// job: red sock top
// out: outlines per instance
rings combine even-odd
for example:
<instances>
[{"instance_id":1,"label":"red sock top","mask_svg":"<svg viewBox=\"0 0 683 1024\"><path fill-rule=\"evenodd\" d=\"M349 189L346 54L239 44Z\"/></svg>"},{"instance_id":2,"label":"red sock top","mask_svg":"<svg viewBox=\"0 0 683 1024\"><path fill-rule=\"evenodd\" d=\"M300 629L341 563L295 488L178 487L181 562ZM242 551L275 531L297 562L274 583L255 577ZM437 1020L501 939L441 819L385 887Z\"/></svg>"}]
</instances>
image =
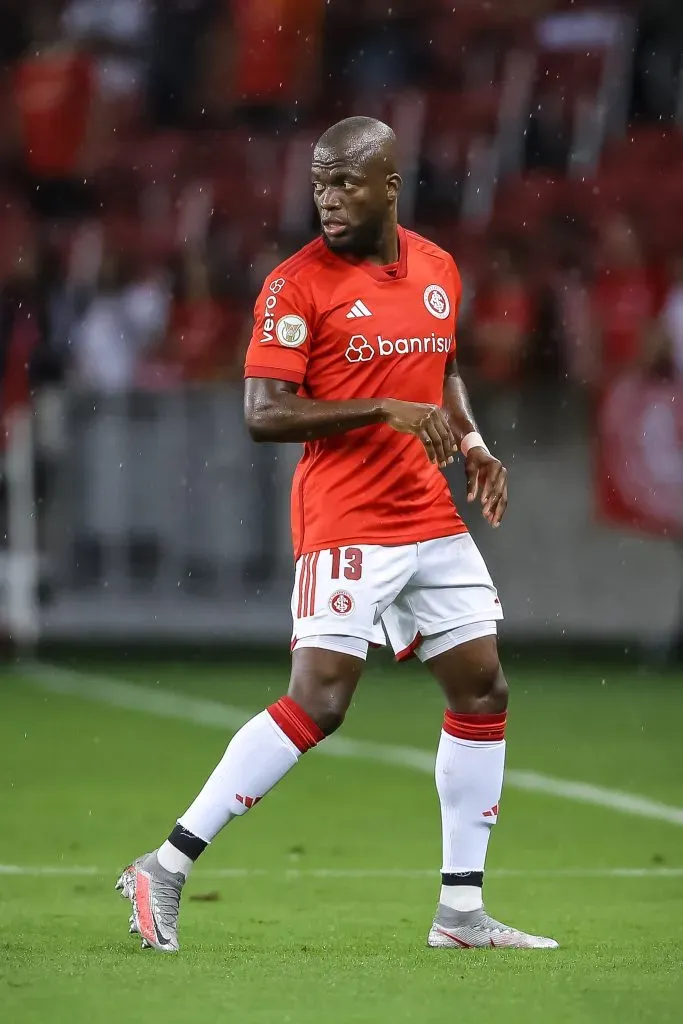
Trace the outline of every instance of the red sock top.
<instances>
[{"instance_id":1,"label":"red sock top","mask_svg":"<svg viewBox=\"0 0 683 1024\"><path fill-rule=\"evenodd\" d=\"M466 714L457 714L447 710L444 717L443 730L451 736L472 741L491 742L504 740L507 715L507 712L486 715Z\"/></svg>"},{"instance_id":2,"label":"red sock top","mask_svg":"<svg viewBox=\"0 0 683 1024\"><path fill-rule=\"evenodd\" d=\"M277 702L266 709L275 722L285 735L286 735L303 754L325 738L325 734L303 709L289 696L283 696Z\"/></svg>"}]
</instances>

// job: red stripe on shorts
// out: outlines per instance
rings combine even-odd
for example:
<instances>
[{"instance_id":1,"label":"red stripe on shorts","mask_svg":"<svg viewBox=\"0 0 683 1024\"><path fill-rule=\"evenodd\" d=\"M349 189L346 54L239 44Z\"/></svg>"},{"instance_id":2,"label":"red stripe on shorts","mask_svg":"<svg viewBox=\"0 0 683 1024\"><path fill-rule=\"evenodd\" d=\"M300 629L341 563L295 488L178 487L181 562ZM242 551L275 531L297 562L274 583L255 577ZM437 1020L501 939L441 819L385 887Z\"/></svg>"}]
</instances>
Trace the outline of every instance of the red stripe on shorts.
<instances>
[{"instance_id":1,"label":"red stripe on shorts","mask_svg":"<svg viewBox=\"0 0 683 1024\"><path fill-rule=\"evenodd\" d=\"M304 605L308 574L308 570L310 555L305 553L302 558L299 576L298 599L297 618L301 618L304 613Z\"/></svg>"},{"instance_id":2,"label":"red stripe on shorts","mask_svg":"<svg viewBox=\"0 0 683 1024\"><path fill-rule=\"evenodd\" d=\"M310 567L308 592L304 615L313 616L315 609L316 577L318 560L320 556L320 551L316 551L310 558Z\"/></svg>"},{"instance_id":3,"label":"red stripe on shorts","mask_svg":"<svg viewBox=\"0 0 683 1024\"><path fill-rule=\"evenodd\" d=\"M423 638L420 632L418 631L413 640L407 647L395 654L395 660L400 662L409 659L413 657Z\"/></svg>"}]
</instances>

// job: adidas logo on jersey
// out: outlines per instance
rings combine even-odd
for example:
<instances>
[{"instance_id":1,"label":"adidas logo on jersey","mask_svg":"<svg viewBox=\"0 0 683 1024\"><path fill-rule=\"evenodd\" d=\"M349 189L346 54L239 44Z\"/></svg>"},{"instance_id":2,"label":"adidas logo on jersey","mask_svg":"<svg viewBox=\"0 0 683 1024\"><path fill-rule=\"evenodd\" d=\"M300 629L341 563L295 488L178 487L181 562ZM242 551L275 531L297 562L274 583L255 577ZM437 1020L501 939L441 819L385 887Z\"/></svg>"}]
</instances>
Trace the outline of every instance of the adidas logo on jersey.
<instances>
[{"instance_id":1,"label":"adidas logo on jersey","mask_svg":"<svg viewBox=\"0 0 683 1024\"><path fill-rule=\"evenodd\" d=\"M366 305L358 298L354 304L346 315L346 319L369 317L373 315Z\"/></svg>"}]
</instances>

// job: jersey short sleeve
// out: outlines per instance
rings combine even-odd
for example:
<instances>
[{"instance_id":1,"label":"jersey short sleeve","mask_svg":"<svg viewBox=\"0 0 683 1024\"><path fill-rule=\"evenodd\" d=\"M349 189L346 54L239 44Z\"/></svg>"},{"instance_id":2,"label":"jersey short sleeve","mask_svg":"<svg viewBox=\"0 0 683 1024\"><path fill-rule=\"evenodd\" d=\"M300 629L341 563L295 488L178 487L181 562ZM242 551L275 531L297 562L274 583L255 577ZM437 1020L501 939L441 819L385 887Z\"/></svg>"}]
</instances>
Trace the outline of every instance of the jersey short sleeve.
<instances>
[{"instance_id":1,"label":"jersey short sleeve","mask_svg":"<svg viewBox=\"0 0 683 1024\"><path fill-rule=\"evenodd\" d=\"M462 281L455 261L449 254L448 265L452 282L452 292L454 299L452 314L452 332L454 340L454 345L453 350L447 356L447 364L455 361L457 354L457 321L461 303L462 291Z\"/></svg>"},{"instance_id":2,"label":"jersey short sleeve","mask_svg":"<svg viewBox=\"0 0 683 1024\"><path fill-rule=\"evenodd\" d=\"M245 361L245 377L260 377L277 379L299 384L304 381L311 346L314 311L312 302L298 282L279 275L277 270L266 279L255 304L254 313L254 325Z\"/></svg>"}]
</instances>

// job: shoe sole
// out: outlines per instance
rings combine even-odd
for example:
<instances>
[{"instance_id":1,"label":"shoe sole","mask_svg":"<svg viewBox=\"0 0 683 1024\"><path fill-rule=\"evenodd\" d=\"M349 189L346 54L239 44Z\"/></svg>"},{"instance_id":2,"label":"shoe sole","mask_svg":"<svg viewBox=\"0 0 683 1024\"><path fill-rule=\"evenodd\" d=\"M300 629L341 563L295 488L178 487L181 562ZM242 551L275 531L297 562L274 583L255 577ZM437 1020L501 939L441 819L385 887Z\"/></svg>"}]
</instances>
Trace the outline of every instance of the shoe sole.
<instances>
[{"instance_id":1,"label":"shoe sole","mask_svg":"<svg viewBox=\"0 0 683 1024\"><path fill-rule=\"evenodd\" d=\"M139 871L135 865L131 864L126 867L115 884L115 890L120 891L122 898L130 900L132 911L129 920L129 934L138 934L141 938L141 949L152 948L161 953L174 953L179 951L175 948L160 943L157 937L153 919L152 909L149 902L149 876L144 872ZM138 899L138 889L140 889L140 903Z\"/></svg>"},{"instance_id":2,"label":"shoe sole","mask_svg":"<svg viewBox=\"0 0 683 1024\"><path fill-rule=\"evenodd\" d=\"M487 943L480 945L469 943L450 932L446 932L439 928L432 928L429 933L426 944L428 948L461 950L467 949L559 949L559 943L552 946L536 945L508 944L504 942L496 943L491 937Z\"/></svg>"}]
</instances>

